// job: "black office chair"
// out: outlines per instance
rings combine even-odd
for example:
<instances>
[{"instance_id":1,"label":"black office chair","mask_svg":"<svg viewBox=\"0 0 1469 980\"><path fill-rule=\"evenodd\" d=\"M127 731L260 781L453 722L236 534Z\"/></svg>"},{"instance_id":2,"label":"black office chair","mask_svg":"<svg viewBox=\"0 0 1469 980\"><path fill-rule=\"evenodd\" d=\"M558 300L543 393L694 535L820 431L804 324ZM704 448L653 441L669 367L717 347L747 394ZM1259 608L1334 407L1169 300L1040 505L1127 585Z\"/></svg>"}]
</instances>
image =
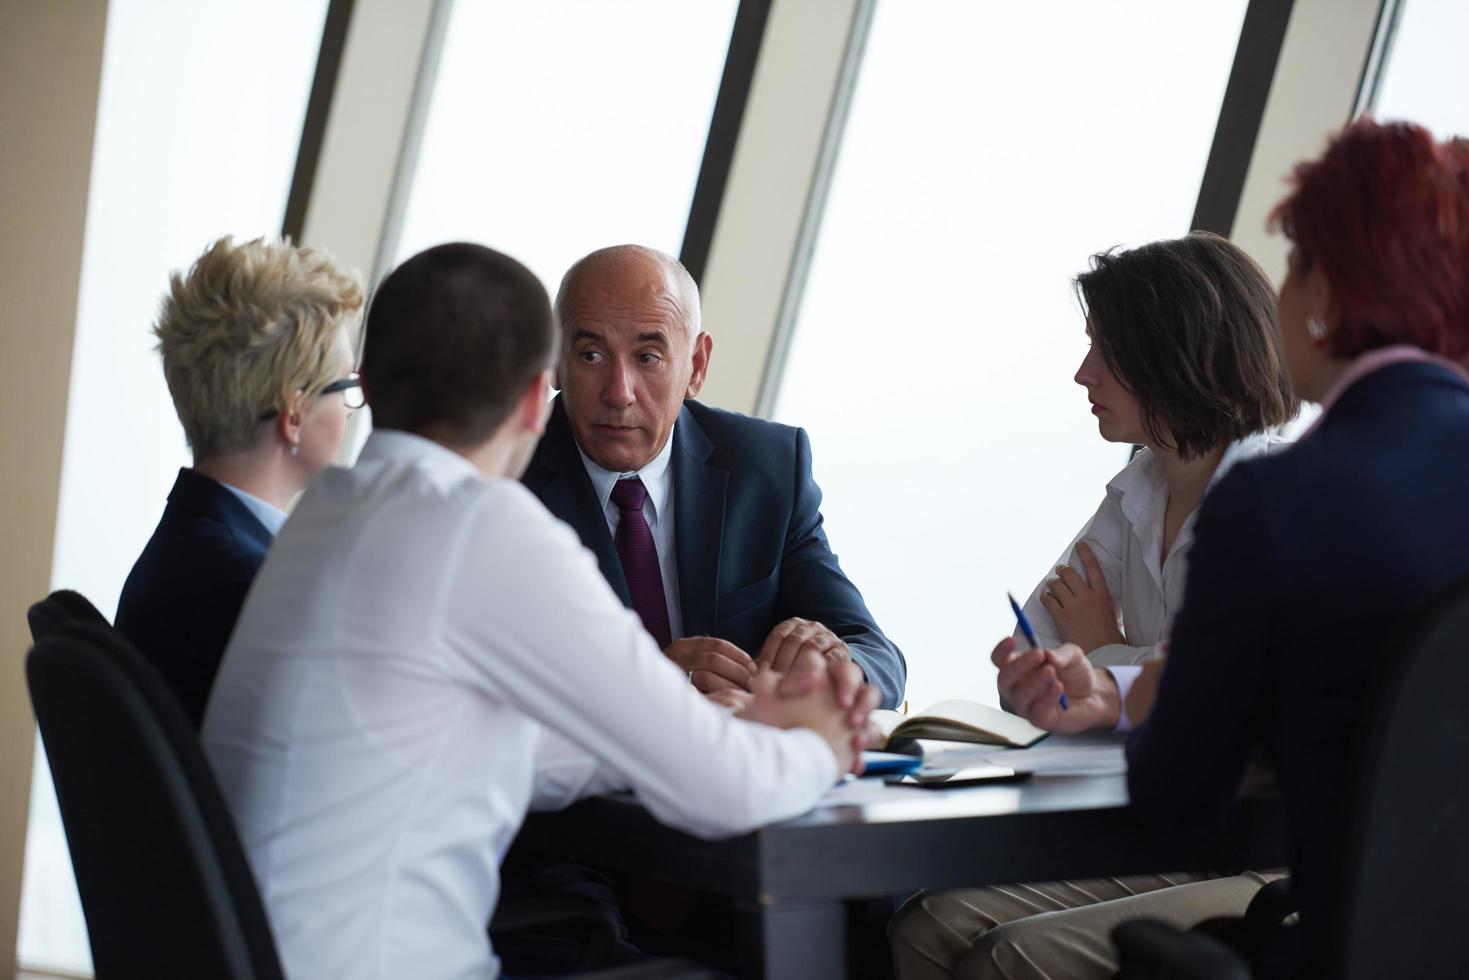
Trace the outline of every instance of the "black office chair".
<instances>
[{"instance_id":1,"label":"black office chair","mask_svg":"<svg viewBox=\"0 0 1469 980\"><path fill-rule=\"evenodd\" d=\"M1469 687L1469 575L1440 594L1415 621L1401 657L1384 675L1381 698L1366 737L1348 844L1349 865L1335 916L1333 949L1340 954L1329 974L1351 980L1388 976L1431 978L1463 975L1464 882L1469 881L1469 768L1469 727L1463 723L1463 694Z\"/></svg>"},{"instance_id":2,"label":"black office chair","mask_svg":"<svg viewBox=\"0 0 1469 980\"><path fill-rule=\"evenodd\" d=\"M1469 879L1469 773L1469 730L1462 718L1463 692L1469 688L1469 575L1451 585L1419 615L1398 655L1384 662L1375 706L1360 757L1342 886L1329 928L1333 957L1326 975L1352 980L1391 976L1430 978L1462 975L1463 883ZM1133 922L1114 930L1125 980L1226 980L1240 974L1217 972L1217 953L1201 934L1181 932L1158 922ZM1278 920L1281 883L1275 883L1260 904L1273 903ZM1231 954L1236 968L1244 962Z\"/></svg>"},{"instance_id":3,"label":"black office chair","mask_svg":"<svg viewBox=\"0 0 1469 980\"><path fill-rule=\"evenodd\" d=\"M103 626L110 625L107 620L93 604L79 593L72 590L63 589L52 592L48 597L35 603L28 609L27 620L34 642L39 642L45 636L65 625L76 623L91 623Z\"/></svg>"},{"instance_id":4,"label":"black office chair","mask_svg":"<svg viewBox=\"0 0 1469 980\"><path fill-rule=\"evenodd\" d=\"M49 761L88 928L95 968L100 976L207 975L238 979L283 977L261 903L231 821L192 728L162 680L128 643L105 626L82 622L46 632L26 660L28 685Z\"/></svg>"},{"instance_id":5,"label":"black office chair","mask_svg":"<svg viewBox=\"0 0 1469 980\"><path fill-rule=\"evenodd\" d=\"M165 683L133 647L108 627L82 622L45 633L26 660L28 686L46 749L88 928L94 966L99 977L206 976L244 980L284 980L262 903L232 822L191 725Z\"/></svg>"},{"instance_id":6,"label":"black office chair","mask_svg":"<svg viewBox=\"0 0 1469 980\"><path fill-rule=\"evenodd\" d=\"M95 969L99 977L205 976L233 980L284 980L261 899L233 824L193 728L171 691L141 654L105 624L75 623L47 630L26 660L27 680L49 762L88 929ZM604 910L559 901L508 909L495 928L532 929L570 925L586 936L612 931ZM675 977L696 980L709 974L687 964L659 962L587 974L602 980ZM609 941L593 943L593 956L611 950Z\"/></svg>"}]
</instances>

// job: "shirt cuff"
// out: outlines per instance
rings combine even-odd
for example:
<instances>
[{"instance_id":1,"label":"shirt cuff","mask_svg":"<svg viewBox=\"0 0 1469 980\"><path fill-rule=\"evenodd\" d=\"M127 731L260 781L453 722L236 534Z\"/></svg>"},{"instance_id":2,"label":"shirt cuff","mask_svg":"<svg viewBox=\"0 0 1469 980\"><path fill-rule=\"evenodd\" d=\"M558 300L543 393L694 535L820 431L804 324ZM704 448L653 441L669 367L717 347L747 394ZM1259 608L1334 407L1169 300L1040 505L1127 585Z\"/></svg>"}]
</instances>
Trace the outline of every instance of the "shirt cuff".
<instances>
[{"instance_id":1,"label":"shirt cuff","mask_svg":"<svg viewBox=\"0 0 1469 980\"><path fill-rule=\"evenodd\" d=\"M1119 733L1129 733L1134 729L1127 711L1126 701L1131 687L1142 671L1142 667L1137 665L1110 665L1102 668L1110 673L1118 688L1119 700L1119 720L1114 730Z\"/></svg>"}]
</instances>

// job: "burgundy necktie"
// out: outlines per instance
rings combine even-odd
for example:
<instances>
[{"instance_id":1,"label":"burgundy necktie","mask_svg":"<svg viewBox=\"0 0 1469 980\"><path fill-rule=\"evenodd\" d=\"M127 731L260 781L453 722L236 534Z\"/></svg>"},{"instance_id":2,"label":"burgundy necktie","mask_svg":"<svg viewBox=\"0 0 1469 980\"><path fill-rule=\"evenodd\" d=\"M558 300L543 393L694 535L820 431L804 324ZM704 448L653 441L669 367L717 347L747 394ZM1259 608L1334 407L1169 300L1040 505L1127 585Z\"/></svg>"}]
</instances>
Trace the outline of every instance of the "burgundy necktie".
<instances>
[{"instance_id":1,"label":"burgundy necktie","mask_svg":"<svg viewBox=\"0 0 1469 980\"><path fill-rule=\"evenodd\" d=\"M652 533L643 513L643 504L647 497L647 489L637 477L617 481L611 493L611 499L621 511L621 517L615 536L615 544L628 584L634 610L639 614L645 628L658 641L660 648L665 648L671 643L671 631L658 557Z\"/></svg>"}]
</instances>

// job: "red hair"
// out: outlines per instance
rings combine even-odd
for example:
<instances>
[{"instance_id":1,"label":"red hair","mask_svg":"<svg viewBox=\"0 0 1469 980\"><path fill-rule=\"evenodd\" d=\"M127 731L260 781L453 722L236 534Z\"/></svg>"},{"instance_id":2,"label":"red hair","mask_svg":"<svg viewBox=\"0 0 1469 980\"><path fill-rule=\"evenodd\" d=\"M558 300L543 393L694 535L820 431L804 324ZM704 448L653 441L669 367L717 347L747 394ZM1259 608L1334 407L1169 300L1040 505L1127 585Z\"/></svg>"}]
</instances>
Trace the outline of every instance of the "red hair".
<instances>
[{"instance_id":1,"label":"red hair","mask_svg":"<svg viewBox=\"0 0 1469 980\"><path fill-rule=\"evenodd\" d=\"M1299 164L1294 170L1292 192L1272 210L1271 223L1281 226L1306 262L1319 264L1330 288L1331 298L1327 317L1332 355L1346 359L1389 344L1407 343L1462 363L1469 355L1469 142L1459 138L1439 144L1425 128L1406 122L1382 124L1363 116L1335 136L1320 159Z\"/></svg>"}]
</instances>

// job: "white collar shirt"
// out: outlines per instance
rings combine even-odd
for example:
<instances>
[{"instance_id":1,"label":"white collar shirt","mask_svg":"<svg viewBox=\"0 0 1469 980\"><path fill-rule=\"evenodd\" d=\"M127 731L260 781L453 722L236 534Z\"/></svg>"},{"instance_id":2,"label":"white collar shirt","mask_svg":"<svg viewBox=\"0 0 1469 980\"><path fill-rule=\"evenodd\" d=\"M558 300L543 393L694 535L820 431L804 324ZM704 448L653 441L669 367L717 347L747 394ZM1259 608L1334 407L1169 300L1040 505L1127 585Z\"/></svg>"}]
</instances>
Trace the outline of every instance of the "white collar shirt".
<instances>
[{"instance_id":1,"label":"white collar shirt","mask_svg":"<svg viewBox=\"0 0 1469 980\"><path fill-rule=\"evenodd\" d=\"M668 614L671 638L677 639L683 636L674 523L673 475L669 465L674 439L671 431L660 452L641 470L621 473L608 470L595 463L578 445L577 449L592 484L614 540L621 520L620 508L609 498L618 480L636 477L640 479L647 491L643 511L654 541Z\"/></svg>"},{"instance_id":2,"label":"white collar shirt","mask_svg":"<svg viewBox=\"0 0 1469 980\"><path fill-rule=\"evenodd\" d=\"M1162 547L1168 491L1161 468L1150 450L1143 449L1107 484L1107 494L1098 509L1055 564L1068 564L1086 579L1086 569L1076 553L1076 544L1084 540L1096 556L1111 595L1125 643L1104 645L1088 653L1094 665L1135 665L1158 656L1183 598L1197 509L1187 517L1164 560ZM1258 433L1228 445L1209 483L1212 487L1236 462L1275 451L1289 444L1274 435ZM1059 630L1040 600L1054 571L1035 588L1024 608L1042 646L1053 648L1062 642Z\"/></svg>"},{"instance_id":3,"label":"white collar shirt","mask_svg":"<svg viewBox=\"0 0 1469 980\"><path fill-rule=\"evenodd\" d=\"M378 430L352 469L329 469L312 482L279 535L253 584L223 659L203 724L202 741L240 834L289 977L493 978L499 971L485 931L499 894L499 865L528 808L551 808L615 786L629 786L657 819L702 837L734 834L808 810L836 777L835 757L822 739L808 730L783 731L735 719L693 691L607 586L591 553L516 480L483 478L466 459L416 435Z\"/></svg>"},{"instance_id":4,"label":"white collar shirt","mask_svg":"<svg viewBox=\"0 0 1469 980\"><path fill-rule=\"evenodd\" d=\"M230 492L256 517L272 536L278 535L288 517L287 513L262 499L230 484L221 482L221 486Z\"/></svg>"}]
</instances>

